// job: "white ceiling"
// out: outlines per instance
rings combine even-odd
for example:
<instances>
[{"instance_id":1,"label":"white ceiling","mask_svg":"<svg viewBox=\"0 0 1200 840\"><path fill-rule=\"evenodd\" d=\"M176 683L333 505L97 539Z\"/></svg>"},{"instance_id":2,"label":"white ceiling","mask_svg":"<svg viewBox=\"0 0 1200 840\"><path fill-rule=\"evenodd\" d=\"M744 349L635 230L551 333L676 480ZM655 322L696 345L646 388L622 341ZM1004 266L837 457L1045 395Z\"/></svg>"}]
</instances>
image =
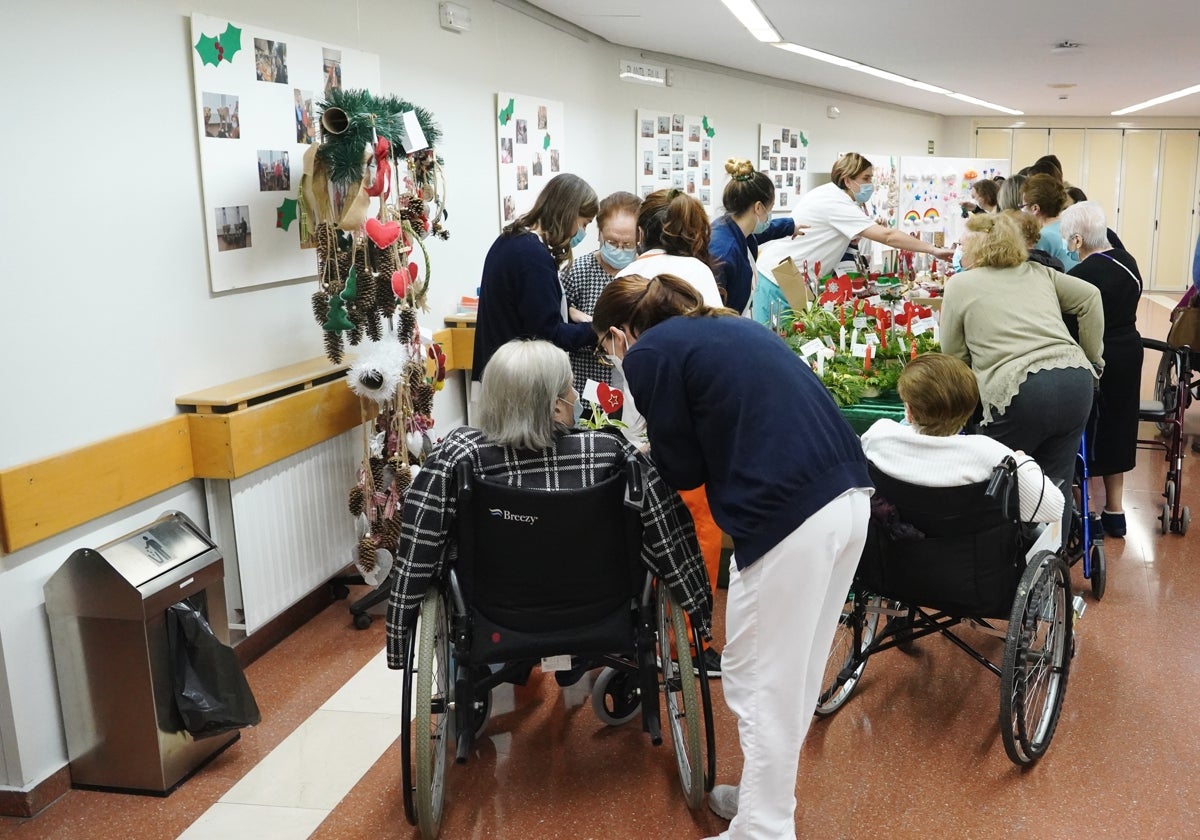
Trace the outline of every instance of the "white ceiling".
<instances>
[{"instance_id":1,"label":"white ceiling","mask_svg":"<svg viewBox=\"0 0 1200 840\"><path fill-rule=\"evenodd\" d=\"M970 0L846 0L842 1L758 0L758 6L785 40L1038 116L1108 116L1111 111L1200 83L1200 3L1195 0L1116 0L1109 6L1073 0L1002 0L996 4ZM533 0L533 5L619 45L694 59L945 115L1003 116L997 112L937 94L928 93L800 56L756 41L718 0ZM1130 117L1200 117L1200 93L1138 112ZM1050 50L1063 40L1083 45L1066 56ZM1062 91L1049 85L1066 83L1076 86Z\"/></svg>"}]
</instances>

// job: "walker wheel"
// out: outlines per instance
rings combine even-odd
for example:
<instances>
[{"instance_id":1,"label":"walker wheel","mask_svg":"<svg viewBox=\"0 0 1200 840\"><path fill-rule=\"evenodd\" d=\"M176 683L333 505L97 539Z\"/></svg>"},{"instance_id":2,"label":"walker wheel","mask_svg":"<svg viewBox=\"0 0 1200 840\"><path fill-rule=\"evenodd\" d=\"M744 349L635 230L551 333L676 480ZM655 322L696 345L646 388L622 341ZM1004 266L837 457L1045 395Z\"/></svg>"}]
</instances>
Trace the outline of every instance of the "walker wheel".
<instances>
[{"instance_id":1,"label":"walker wheel","mask_svg":"<svg viewBox=\"0 0 1200 840\"><path fill-rule=\"evenodd\" d=\"M1190 523L1190 509L1186 506L1182 508L1178 524L1178 532L1181 536L1186 534Z\"/></svg>"},{"instance_id":2,"label":"walker wheel","mask_svg":"<svg viewBox=\"0 0 1200 840\"><path fill-rule=\"evenodd\" d=\"M365 613L360 613L354 614L353 622L356 629L361 630L367 630L371 625L373 620L371 614Z\"/></svg>"},{"instance_id":3,"label":"walker wheel","mask_svg":"<svg viewBox=\"0 0 1200 840\"><path fill-rule=\"evenodd\" d=\"M1163 495L1165 496L1167 506L1174 509L1176 493L1176 484L1174 480L1168 479L1166 482Z\"/></svg>"},{"instance_id":4,"label":"walker wheel","mask_svg":"<svg viewBox=\"0 0 1200 840\"><path fill-rule=\"evenodd\" d=\"M1164 504L1161 508L1159 518L1161 533L1164 535L1168 533L1170 529L1171 520L1170 513L1170 508Z\"/></svg>"},{"instance_id":5,"label":"walker wheel","mask_svg":"<svg viewBox=\"0 0 1200 840\"><path fill-rule=\"evenodd\" d=\"M1090 584L1092 595L1098 602L1103 598L1106 588L1106 561L1103 544L1093 544L1090 555Z\"/></svg>"}]
</instances>

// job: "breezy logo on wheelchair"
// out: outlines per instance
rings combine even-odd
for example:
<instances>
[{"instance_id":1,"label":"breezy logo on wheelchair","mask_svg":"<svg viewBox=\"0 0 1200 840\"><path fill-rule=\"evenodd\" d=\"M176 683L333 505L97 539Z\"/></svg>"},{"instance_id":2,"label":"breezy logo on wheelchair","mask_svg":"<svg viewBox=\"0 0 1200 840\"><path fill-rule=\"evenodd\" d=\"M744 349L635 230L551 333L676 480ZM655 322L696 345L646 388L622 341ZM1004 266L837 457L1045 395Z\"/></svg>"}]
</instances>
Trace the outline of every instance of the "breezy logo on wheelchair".
<instances>
[{"instance_id":1,"label":"breezy logo on wheelchair","mask_svg":"<svg viewBox=\"0 0 1200 840\"><path fill-rule=\"evenodd\" d=\"M533 524L537 522L538 517L534 515L520 514L515 514L507 510L498 508L489 508L488 510L491 515L505 520L523 524Z\"/></svg>"}]
</instances>

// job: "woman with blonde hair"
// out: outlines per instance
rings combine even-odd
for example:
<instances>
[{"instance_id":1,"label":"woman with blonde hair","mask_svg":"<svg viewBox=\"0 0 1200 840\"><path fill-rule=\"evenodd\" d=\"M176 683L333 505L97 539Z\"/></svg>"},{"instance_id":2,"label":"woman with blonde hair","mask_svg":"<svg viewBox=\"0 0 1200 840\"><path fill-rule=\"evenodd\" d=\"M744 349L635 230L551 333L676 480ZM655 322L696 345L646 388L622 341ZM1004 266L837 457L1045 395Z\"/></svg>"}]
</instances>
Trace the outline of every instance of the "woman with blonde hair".
<instances>
[{"instance_id":1,"label":"woman with blonde hair","mask_svg":"<svg viewBox=\"0 0 1200 840\"><path fill-rule=\"evenodd\" d=\"M795 838L795 790L800 751L820 690L826 659L866 537L871 483L859 440L811 368L765 327L730 311L707 308L689 285L671 276L628 276L612 281L597 302L593 324L601 346L616 357L646 419L652 458L666 482L677 489L705 485L715 520L733 538L735 554L730 566L723 671L725 701L736 716L744 760L740 784L715 786L708 801L712 810L732 823L723 838ZM784 447L769 445L783 430L794 430ZM734 356L747 362L730 367Z\"/></svg>"},{"instance_id":2,"label":"woman with blonde hair","mask_svg":"<svg viewBox=\"0 0 1200 840\"><path fill-rule=\"evenodd\" d=\"M1061 489L1072 486L1075 458L1091 408L1093 391L1103 368L1104 315L1098 290L1086 282L1027 260L1027 252L1019 226L1005 214L972 216L966 223L962 263L969 271L950 280L946 285L941 323L941 350L966 362L977 376L983 412L980 432L1033 457ZM1079 343L1073 340L1063 320L1063 313L1078 317ZM1062 537L1066 538L1069 519L1064 519Z\"/></svg>"},{"instance_id":3,"label":"woman with blonde hair","mask_svg":"<svg viewBox=\"0 0 1200 840\"><path fill-rule=\"evenodd\" d=\"M725 162L725 169L730 178L723 192L724 215L713 222L710 254L718 262L717 283L726 292L726 306L740 313L745 313L751 300L757 274L755 266L760 244L798 234L792 218L772 219L771 214L776 200L774 184L766 174L755 170L750 160L731 158Z\"/></svg>"},{"instance_id":4,"label":"woman with blonde hair","mask_svg":"<svg viewBox=\"0 0 1200 840\"><path fill-rule=\"evenodd\" d=\"M800 268L806 261L811 273L815 274L819 262L822 274L831 273L853 242L862 237L897 249L931 254L937 259L949 261L954 253L953 249L940 248L896 229L886 227L869 218L864 206L873 194L873 164L859 153L849 153L838 159L831 169L831 182L815 188L802 196L792 214L797 226L809 226L803 237L790 240L780 240L763 249L759 261L765 273L790 255Z\"/></svg>"}]
</instances>

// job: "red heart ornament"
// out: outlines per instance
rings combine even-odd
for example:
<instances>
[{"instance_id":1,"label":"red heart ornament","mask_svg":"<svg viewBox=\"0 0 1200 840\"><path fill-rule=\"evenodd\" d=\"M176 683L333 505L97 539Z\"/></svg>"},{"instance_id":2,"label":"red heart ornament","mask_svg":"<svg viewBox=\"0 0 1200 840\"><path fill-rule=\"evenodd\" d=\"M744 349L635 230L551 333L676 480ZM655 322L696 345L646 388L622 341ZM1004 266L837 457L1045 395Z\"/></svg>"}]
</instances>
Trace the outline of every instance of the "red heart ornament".
<instances>
[{"instance_id":1,"label":"red heart ornament","mask_svg":"<svg viewBox=\"0 0 1200 840\"><path fill-rule=\"evenodd\" d=\"M365 226L366 234L377 247L381 249L387 248L397 240L401 233L401 226L399 222L393 221L385 223L374 218L367 220Z\"/></svg>"},{"instance_id":2,"label":"red heart ornament","mask_svg":"<svg viewBox=\"0 0 1200 840\"><path fill-rule=\"evenodd\" d=\"M623 394L619 389L613 388L606 383L599 383L597 387L597 398L601 408L606 415L610 415L620 409L623 404Z\"/></svg>"},{"instance_id":3,"label":"red heart ornament","mask_svg":"<svg viewBox=\"0 0 1200 840\"><path fill-rule=\"evenodd\" d=\"M414 282L417 280L419 272L419 266L414 262L410 262L407 267L408 273L412 282Z\"/></svg>"},{"instance_id":4,"label":"red heart ornament","mask_svg":"<svg viewBox=\"0 0 1200 840\"><path fill-rule=\"evenodd\" d=\"M410 282L407 272L396 271L392 273L391 282L391 287L395 295L400 298L405 298Z\"/></svg>"}]
</instances>

